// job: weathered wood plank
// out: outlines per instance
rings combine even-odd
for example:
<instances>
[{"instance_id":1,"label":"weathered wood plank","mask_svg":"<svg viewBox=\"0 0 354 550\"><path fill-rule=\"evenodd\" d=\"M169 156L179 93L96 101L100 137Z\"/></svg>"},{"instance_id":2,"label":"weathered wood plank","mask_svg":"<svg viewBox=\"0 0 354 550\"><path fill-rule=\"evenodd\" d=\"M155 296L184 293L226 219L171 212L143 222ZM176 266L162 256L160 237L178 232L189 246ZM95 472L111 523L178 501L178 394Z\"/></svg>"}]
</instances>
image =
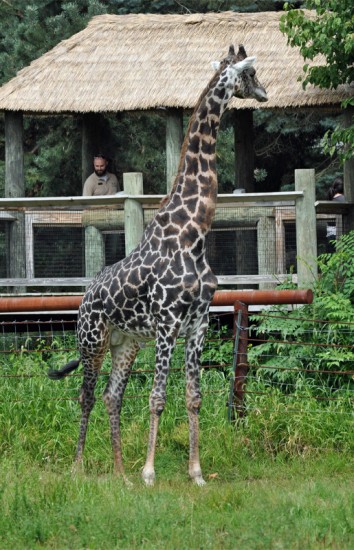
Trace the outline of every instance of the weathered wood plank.
<instances>
[{"instance_id":1,"label":"weathered wood plank","mask_svg":"<svg viewBox=\"0 0 354 550\"><path fill-rule=\"evenodd\" d=\"M0 209L13 208L54 207L74 207L76 208L90 206L105 206L113 205L117 206L122 205L127 198L132 198L147 207L158 207L161 200L165 195L128 195L123 192L110 196L100 196L84 197L80 196L64 197L54 197L0 198ZM251 203L268 202L271 206L281 205L286 201L294 201L303 196L303 192L294 191L292 192L262 193L232 194L224 194L218 195L217 203L220 204Z\"/></svg>"},{"instance_id":2,"label":"weathered wood plank","mask_svg":"<svg viewBox=\"0 0 354 550\"><path fill-rule=\"evenodd\" d=\"M77 286L82 287L86 286L92 282L92 277L84 277L80 278L20 278L16 279L8 278L0 278L0 287L7 286L53 287L58 286L64 286L73 287ZM296 283L297 277L296 275L281 274L277 275L243 275L221 276L217 276L218 284L223 286L226 285L231 286L265 283L280 283L289 280Z\"/></svg>"},{"instance_id":3,"label":"weathered wood plank","mask_svg":"<svg viewBox=\"0 0 354 550\"><path fill-rule=\"evenodd\" d=\"M179 163L181 148L183 141L183 109L174 109L172 108L167 110L166 115L166 189L168 194L170 192L176 176Z\"/></svg>"},{"instance_id":4,"label":"weathered wood plank","mask_svg":"<svg viewBox=\"0 0 354 550\"><path fill-rule=\"evenodd\" d=\"M5 196L11 199L12 198L24 197L25 193L24 174L23 133L23 116L22 112L16 112L6 111L5 114Z\"/></svg>"},{"instance_id":5,"label":"weathered wood plank","mask_svg":"<svg viewBox=\"0 0 354 550\"><path fill-rule=\"evenodd\" d=\"M139 243L142 237L144 229L144 215L142 205L137 201L133 199L126 199L124 206L125 228L125 254L128 255ZM123 176L124 191L133 196L136 194L143 193L143 179L141 173L125 173Z\"/></svg>"},{"instance_id":6,"label":"weathered wood plank","mask_svg":"<svg viewBox=\"0 0 354 550\"><path fill-rule=\"evenodd\" d=\"M354 203L347 202L327 201L316 201L315 204L316 214L333 214L333 216L339 214L346 214L354 207Z\"/></svg>"},{"instance_id":7,"label":"weathered wood plank","mask_svg":"<svg viewBox=\"0 0 354 550\"><path fill-rule=\"evenodd\" d=\"M316 212L314 207L315 199L315 173L314 169L299 169L295 171L295 184L297 191L304 191L304 196L296 202L296 237L297 259L297 267L298 281L300 288L312 287L317 277L317 244L316 221Z\"/></svg>"}]
</instances>

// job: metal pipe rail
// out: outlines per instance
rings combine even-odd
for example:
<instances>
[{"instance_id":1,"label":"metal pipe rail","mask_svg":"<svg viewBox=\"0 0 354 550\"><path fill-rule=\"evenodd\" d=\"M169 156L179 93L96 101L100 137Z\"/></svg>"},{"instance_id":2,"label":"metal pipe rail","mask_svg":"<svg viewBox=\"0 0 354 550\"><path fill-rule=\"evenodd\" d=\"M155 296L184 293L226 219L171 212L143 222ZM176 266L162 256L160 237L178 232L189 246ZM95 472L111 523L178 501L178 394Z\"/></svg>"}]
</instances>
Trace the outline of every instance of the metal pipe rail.
<instances>
[{"instance_id":1,"label":"metal pipe rail","mask_svg":"<svg viewBox=\"0 0 354 550\"><path fill-rule=\"evenodd\" d=\"M211 303L212 306L232 306L237 302L241 302L247 305L263 305L286 304L310 304L313 300L313 293L311 289L304 290L251 290L229 291L216 291L213 299ZM77 310L83 298L83 294L77 295L60 295L54 296L50 295L14 297L0 297L0 313L30 312L41 311L58 311Z\"/></svg>"}]
</instances>

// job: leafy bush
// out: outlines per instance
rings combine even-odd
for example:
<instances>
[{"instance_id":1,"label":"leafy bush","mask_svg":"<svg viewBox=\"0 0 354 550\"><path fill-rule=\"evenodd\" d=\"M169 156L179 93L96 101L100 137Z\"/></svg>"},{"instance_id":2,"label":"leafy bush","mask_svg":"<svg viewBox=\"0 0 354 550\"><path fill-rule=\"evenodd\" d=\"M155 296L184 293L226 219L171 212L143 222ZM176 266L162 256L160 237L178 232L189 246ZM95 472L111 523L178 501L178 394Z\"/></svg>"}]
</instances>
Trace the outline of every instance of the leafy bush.
<instances>
[{"instance_id":1,"label":"leafy bush","mask_svg":"<svg viewBox=\"0 0 354 550\"><path fill-rule=\"evenodd\" d=\"M306 379L316 384L316 392L319 387L330 392L340 389L347 390L353 389L353 379L349 374L345 376L336 374L340 371L350 371L354 364L354 355L351 326L354 322L354 231L341 237L336 244L336 251L332 254L322 254L318 259L320 275L316 284L313 303L288 311L285 306L275 308L272 313L264 316L253 316L252 320L256 322L252 327L257 336L267 337L268 341L249 350L249 362L256 366L262 365L267 367L256 372L261 379L279 383L281 388L291 393Z\"/></svg>"}]
</instances>

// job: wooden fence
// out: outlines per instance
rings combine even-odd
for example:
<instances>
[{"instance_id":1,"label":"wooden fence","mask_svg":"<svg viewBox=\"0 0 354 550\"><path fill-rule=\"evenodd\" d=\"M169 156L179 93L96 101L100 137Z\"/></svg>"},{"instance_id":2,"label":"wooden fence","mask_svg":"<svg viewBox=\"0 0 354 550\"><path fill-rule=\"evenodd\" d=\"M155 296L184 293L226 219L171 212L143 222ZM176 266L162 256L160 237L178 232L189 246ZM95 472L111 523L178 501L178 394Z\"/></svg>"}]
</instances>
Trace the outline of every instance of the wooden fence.
<instances>
[{"instance_id":1,"label":"wooden fence","mask_svg":"<svg viewBox=\"0 0 354 550\"><path fill-rule=\"evenodd\" d=\"M3 293L25 293L29 288L46 287L54 292L58 288L85 287L96 273L107 263L107 238L114 238L115 247L120 243L122 257L130 252L140 240L145 226L155 215L162 197L143 194L142 174L124 174L124 192L108 197L65 197L0 199L0 227L3 238L2 242L3 266L0 276L0 285ZM342 215L346 216L351 212L352 204L315 203L315 175L313 170L296 170L295 175L295 191L286 193L264 193L219 195L216 212L209 241L210 249L210 262L218 277L219 285L225 285L269 288L289 277L289 245L286 238L286 227L290 222L296 229L296 238L293 243L292 259L297 268L291 275L292 281L297 281L299 288L311 287L317 272L316 258L318 253L317 236L319 222L324 227L329 223L335 223L338 233L342 225ZM52 228L51 237L46 237L46 249L38 250L37 242L42 228ZM41 276L37 258L48 267L53 263L54 276ZM56 250L59 232L64 229L67 233L69 244L61 245L61 251ZM62 270L72 264L76 266L75 276L60 275ZM231 235L231 242L223 248L225 235ZM53 262L60 251L59 267ZM219 267L214 267L220 259L224 260ZM73 246L77 237L77 249ZM250 252L252 261L247 260Z\"/></svg>"}]
</instances>

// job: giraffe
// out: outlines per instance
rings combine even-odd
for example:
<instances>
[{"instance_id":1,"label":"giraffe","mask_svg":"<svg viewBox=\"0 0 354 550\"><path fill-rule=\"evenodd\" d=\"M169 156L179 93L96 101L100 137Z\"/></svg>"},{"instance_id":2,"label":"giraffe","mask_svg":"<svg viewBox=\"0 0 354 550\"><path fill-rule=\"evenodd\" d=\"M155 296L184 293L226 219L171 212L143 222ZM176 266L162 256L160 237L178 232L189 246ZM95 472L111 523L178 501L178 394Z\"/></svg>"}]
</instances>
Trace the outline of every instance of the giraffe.
<instances>
[{"instance_id":1,"label":"giraffe","mask_svg":"<svg viewBox=\"0 0 354 550\"><path fill-rule=\"evenodd\" d=\"M82 462L89 417L95 401L94 390L106 350L110 347L112 363L111 373L103 395L110 422L115 472L126 479L122 459L120 431L120 414L123 396L131 368L141 343L150 339L156 339L156 360L153 384L149 399L150 425L146 461L142 471L142 477L146 485L153 485L155 479L154 460L159 420L166 403L166 386L171 356L177 337L185 337L186 404L189 422L189 476L198 485L204 484L199 457L199 426L198 415L201 405L200 376L200 357L208 324L208 309L218 282L207 262L205 241L215 212L217 192L216 155L216 138L221 116L232 96L267 101L267 93L257 80L254 65L255 57L247 57L244 47L240 45L237 55L232 45L225 59L212 65L216 72L201 95L191 117L182 147L178 172L170 194L166 197L155 217L146 228L138 246L124 259L98 273L84 295L78 314L77 333L80 357L64 366L61 370L51 370L48 374L51 379L60 379L76 369L81 361L84 369L80 401L82 412L76 458L76 465Z\"/></svg>"}]
</instances>

